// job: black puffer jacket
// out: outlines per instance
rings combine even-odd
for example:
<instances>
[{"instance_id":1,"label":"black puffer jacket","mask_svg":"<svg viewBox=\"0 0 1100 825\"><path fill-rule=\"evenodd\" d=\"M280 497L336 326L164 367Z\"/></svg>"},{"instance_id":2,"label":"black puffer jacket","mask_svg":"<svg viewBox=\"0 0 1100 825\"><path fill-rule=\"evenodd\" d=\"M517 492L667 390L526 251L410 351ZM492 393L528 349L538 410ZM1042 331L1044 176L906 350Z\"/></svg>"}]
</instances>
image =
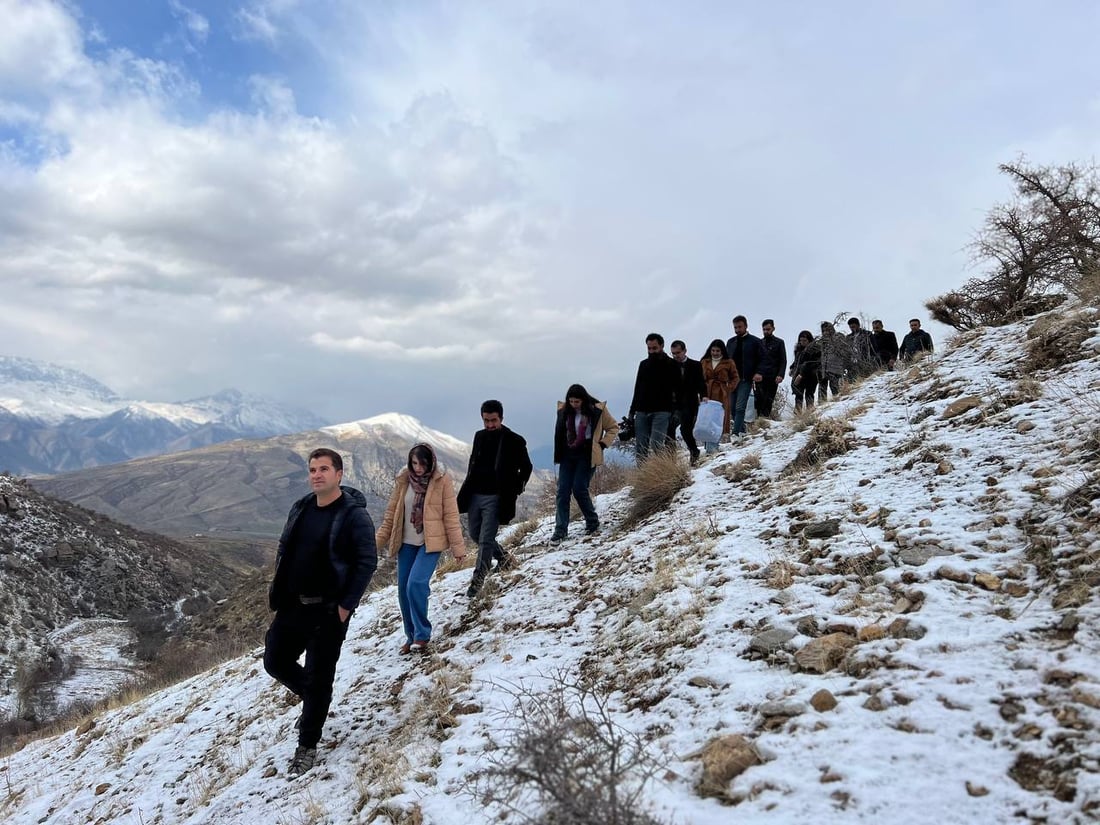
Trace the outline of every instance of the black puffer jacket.
<instances>
[{"instance_id":1,"label":"black puffer jacket","mask_svg":"<svg viewBox=\"0 0 1100 825\"><path fill-rule=\"evenodd\" d=\"M377 557L374 525L366 509L366 499L360 491L348 486L341 486L342 496L334 516L329 535L329 559L336 578L338 594L337 605L352 612L358 605L377 566ZM288 599L293 595L282 571L289 569L281 564L298 519L307 505L316 498L311 492L293 504L279 541L276 559L276 568L269 590L269 605L273 611L288 606Z\"/></svg>"}]
</instances>

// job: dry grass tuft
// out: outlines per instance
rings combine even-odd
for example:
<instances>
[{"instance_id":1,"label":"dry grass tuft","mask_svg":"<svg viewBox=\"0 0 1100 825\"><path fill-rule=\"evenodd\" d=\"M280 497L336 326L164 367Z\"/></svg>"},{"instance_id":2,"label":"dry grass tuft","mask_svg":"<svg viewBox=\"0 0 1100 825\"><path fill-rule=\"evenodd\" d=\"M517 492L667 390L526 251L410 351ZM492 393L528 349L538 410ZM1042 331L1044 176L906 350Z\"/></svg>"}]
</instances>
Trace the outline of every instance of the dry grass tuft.
<instances>
[{"instance_id":1,"label":"dry grass tuft","mask_svg":"<svg viewBox=\"0 0 1100 825\"><path fill-rule=\"evenodd\" d=\"M789 469L809 469L820 465L830 458L841 455L852 449L853 441L851 434L854 429L845 418L822 418L814 425L809 434L807 441L791 464Z\"/></svg>"},{"instance_id":2,"label":"dry grass tuft","mask_svg":"<svg viewBox=\"0 0 1100 825\"><path fill-rule=\"evenodd\" d=\"M593 497L597 495L615 492L622 489L631 483L631 466L623 463L605 463L597 468L590 485L590 492Z\"/></svg>"},{"instance_id":3,"label":"dry grass tuft","mask_svg":"<svg viewBox=\"0 0 1100 825\"><path fill-rule=\"evenodd\" d=\"M714 474L725 478L732 483L739 483L752 477L755 472L761 465L761 459L759 453L750 453L734 463L725 464L711 470Z\"/></svg>"},{"instance_id":4,"label":"dry grass tuft","mask_svg":"<svg viewBox=\"0 0 1100 825\"><path fill-rule=\"evenodd\" d=\"M634 470L633 477L632 503L623 523L623 529L628 530L646 518L664 509L678 492L688 486L691 480L690 469L684 454L674 450L659 450L651 455Z\"/></svg>"},{"instance_id":5,"label":"dry grass tuft","mask_svg":"<svg viewBox=\"0 0 1100 825\"><path fill-rule=\"evenodd\" d=\"M1082 350L1082 343L1093 335L1093 328L1100 319L1100 309L1081 309L1066 313L1050 313L1037 319L1027 331L1027 355L1023 368L1033 371L1052 370L1086 357L1087 353Z\"/></svg>"}]
</instances>

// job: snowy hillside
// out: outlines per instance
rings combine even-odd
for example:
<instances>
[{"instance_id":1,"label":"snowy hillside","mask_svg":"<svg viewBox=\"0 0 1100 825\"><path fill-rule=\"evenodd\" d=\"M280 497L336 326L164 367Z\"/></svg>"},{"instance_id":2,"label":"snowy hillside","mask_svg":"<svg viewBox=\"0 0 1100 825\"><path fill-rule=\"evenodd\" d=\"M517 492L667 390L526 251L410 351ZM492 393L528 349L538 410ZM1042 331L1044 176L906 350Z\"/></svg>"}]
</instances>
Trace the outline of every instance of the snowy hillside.
<instances>
[{"instance_id":1,"label":"snowy hillside","mask_svg":"<svg viewBox=\"0 0 1100 825\"><path fill-rule=\"evenodd\" d=\"M397 655L403 638L393 589L373 594L355 615L336 678L336 695L316 769L289 784L285 777L298 710L263 671L260 651L12 754L0 767L0 815L12 822L215 823L524 822L507 804L535 814L535 798L487 792L479 774L507 757L528 701L559 681L583 682L621 728L636 735L655 764L635 806L673 823L1085 823L1100 817L1100 651L1097 555L1100 545L1100 335L1097 312L1062 310L1046 319L968 335L957 346L904 372L875 376L809 420L771 424L699 466L668 509L628 533L617 528L630 504L630 490L599 497L604 533L550 550L548 519L521 539L519 570L490 580L487 597L469 604L464 595L470 571L445 573L433 585L436 653L420 661Z\"/></svg>"}]
</instances>

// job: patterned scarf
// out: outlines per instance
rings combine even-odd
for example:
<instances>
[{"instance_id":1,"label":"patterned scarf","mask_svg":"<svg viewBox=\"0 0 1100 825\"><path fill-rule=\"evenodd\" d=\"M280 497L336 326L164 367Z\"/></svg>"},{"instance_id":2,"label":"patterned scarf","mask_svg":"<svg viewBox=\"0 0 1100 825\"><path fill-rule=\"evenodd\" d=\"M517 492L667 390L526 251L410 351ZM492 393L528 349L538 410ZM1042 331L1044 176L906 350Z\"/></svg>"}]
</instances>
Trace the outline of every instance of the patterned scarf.
<instances>
[{"instance_id":1,"label":"patterned scarf","mask_svg":"<svg viewBox=\"0 0 1100 825\"><path fill-rule=\"evenodd\" d=\"M578 415L569 407L566 412L566 422L567 446L572 449L582 445L587 438L588 419L583 413L579 415L580 421L579 427L577 423Z\"/></svg>"},{"instance_id":2,"label":"patterned scarf","mask_svg":"<svg viewBox=\"0 0 1100 825\"><path fill-rule=\"evenodd\" d=\"M414 500L410 520L417 534L423 534L424 506L427 489L435 468L435 458L433 450L431 464L422 475L415 474L409 468L408 481L414 492Z\"/></svg>"}]
</instances>

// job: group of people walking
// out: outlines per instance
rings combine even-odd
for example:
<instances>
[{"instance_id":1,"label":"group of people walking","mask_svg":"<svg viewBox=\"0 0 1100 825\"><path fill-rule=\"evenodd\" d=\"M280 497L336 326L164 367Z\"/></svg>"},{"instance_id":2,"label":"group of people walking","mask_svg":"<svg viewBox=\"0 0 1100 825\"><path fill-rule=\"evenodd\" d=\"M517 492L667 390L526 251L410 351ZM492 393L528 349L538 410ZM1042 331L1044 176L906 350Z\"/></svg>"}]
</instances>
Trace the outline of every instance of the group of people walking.
<instances>
[{"instance_id":1,"label":"group of people walking","mask_svg":"<svg viewBox=\"0 0 1100 825\"><path fill-rule=\"evenodd\" d=\"M776 335L773 319L762 321L760 338L748 332L748 320L741 314L732 319L734 335L725 342L718 338L711 341L701 362L688 357L684 341L672 341L670 356L664 352L664 337L656 332L646 336L647 356L638 367L628 419L633 421L636 459L644 460L656 449L673 442L677 426L695 464L701 454L693 431L701 402L708 400L722 404L723 416L720 439L744 436L750 399L755 416L771 418L779 386L789 377L797 411L840 393L843 381L867 376L880 369L894 369L898 361L907 361L933 350L932 340L917 318L909 320L910 330L899 345L895 332L885 330L881 320L872 321L872 332L863 328L858 317L848 319L849 335L838 334L833 323L822 321L818 338L806 329L800 332L789 363L785 342ZM708 453L717 449L718 441L706 441L703 446Z\"/></svg>"},{"instance_id":2,"label":"group of people walking","mask_svg":"<svg viewBox=\"0 0 1100 825\"><path fill-rule=\"evenodd\" d=\"M517 562L497 541L498 529L515 518L517 500L534 471L524 438L505 426L502 402L490 399L481 405L482 428L475 435L465 478L458 491L429 444L414 444L397 476L380 525L376 531L361 492L343 484L343 462L339 452L323 447L310 452L307 469L312 492L293 503L279 541L268 601L275 615L265 638L264 669L302 700L296 748L287 773L294 776L312 769L331 700L335 670L350 618L375 573L379 546L396 562L398 600L405 638L400 654L424 653L430 648L432 625L427 612L431 580L444 550L463 561L467 552L459 515L467 513L469 533L479 549L466 596L477 597L491 572L507 570ZM750 398L758 416L771 416L777 390L789 376L797 408L807 408L840 390L843 378L863 376L932 350L932 340L914 318L902 343L876 319L870 333L851 317L848 336L838 334L832 323L822 322L820 337L801 331L791 361L771 319L763 321L761 337L750 334L745 316L735 316L730 340L713 339L702 362L689 358L684 341L672 341L670 357L658 332L646 336L647 357L639 364L629 411L639 461L673 440L678 427L695 463L701 454L693 432L700 404L707 399L723 404L722 434L743 435ZM591 478L621 430L610 410L579 384L572 384L558 405L554 433L554 461L558 466L553 544L567 537L571 499L576 499L588 535L600 530L600 521L589 492ZM702 445L709 453L718 447L717 440Z\"/></svg>"}]
</instances>

